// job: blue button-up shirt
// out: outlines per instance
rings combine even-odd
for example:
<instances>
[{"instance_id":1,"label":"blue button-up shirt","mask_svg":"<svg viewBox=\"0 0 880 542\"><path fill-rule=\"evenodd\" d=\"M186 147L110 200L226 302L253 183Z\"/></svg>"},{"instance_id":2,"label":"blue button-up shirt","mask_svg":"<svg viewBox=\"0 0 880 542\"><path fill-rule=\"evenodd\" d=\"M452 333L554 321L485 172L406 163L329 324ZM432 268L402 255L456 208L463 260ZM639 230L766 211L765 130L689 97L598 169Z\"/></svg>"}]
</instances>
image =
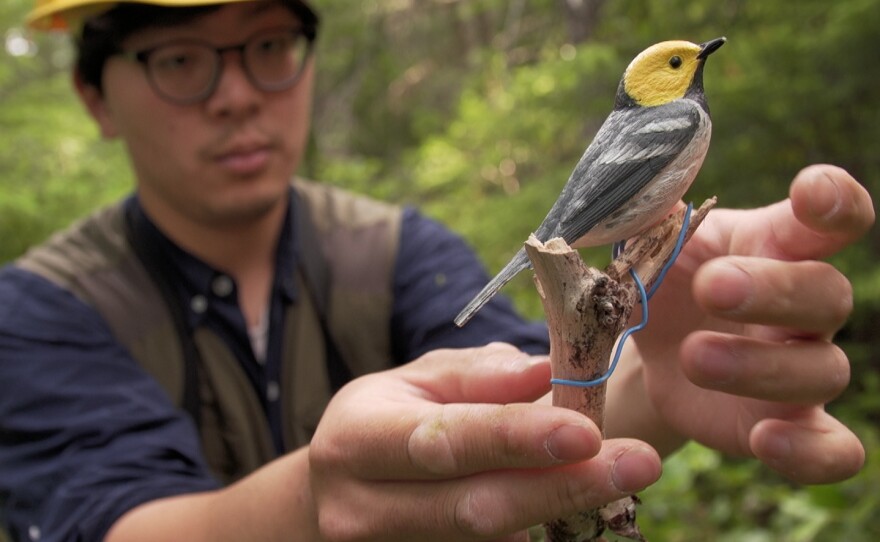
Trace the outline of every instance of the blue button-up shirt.
<instances>
[{"instance_id":1,"label":"blue button-up shirt","mask_svg":"<svg viewBox=\"0 0 880 542\"><path fill-rule=\"evenodd\" d=\"M17 538L47 541L64 540L101 540L114 521L129 509L156 498L219 488L201 456L197 431L190 417L175 407L159 384L148 375L117 340L99 314L72 294L38 276L13 266L0 269L0 518ZM405 209L394 277L392 331L393 362L400 365L432 349L481 345L491 341L507 341L535 354L549 349L545 326L523 322L504 297L494 299L463 329L454 328L452 317L489 280L474 254L458 236L412 209ZM278 391L284 308L302 294L289 279L296 264L296 232L289 214L278 245L266 357L261 361L254 355L233 280L175 245L148 219L135 196L125 203L140 234L174 265L174 282L191 324L211 326L236 354L261 399L278 448L282 449Z\"/></svg>"}]
</instances>

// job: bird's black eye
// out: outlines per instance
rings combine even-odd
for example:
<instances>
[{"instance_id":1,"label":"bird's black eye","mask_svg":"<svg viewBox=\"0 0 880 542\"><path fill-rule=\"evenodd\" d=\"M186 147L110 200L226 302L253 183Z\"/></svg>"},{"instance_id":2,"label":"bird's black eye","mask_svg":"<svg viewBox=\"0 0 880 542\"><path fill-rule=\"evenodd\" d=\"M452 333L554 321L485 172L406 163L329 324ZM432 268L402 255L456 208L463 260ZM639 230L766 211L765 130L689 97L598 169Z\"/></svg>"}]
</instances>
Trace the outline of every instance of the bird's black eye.
<instances>
[{"instance_id":1,"label":"bird's black eye","mask_svg":"<svg viewBox=\"0 0 880 542\"><path fill-rule=\"evenodd\" d=\"M674 69L678 69L682 64L682 59L678 56L672 56L669 61L669 65Z\"/></svg>"}]
</instances>

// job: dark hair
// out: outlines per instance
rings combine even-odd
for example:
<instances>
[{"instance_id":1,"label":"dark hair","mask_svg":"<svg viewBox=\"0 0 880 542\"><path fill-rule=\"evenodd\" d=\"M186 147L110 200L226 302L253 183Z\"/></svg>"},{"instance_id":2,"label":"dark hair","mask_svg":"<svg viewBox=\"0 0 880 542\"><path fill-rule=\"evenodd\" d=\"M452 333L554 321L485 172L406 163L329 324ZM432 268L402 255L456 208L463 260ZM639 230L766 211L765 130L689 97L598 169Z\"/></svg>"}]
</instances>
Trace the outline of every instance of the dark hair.
<instances>
[{"instance_id":1,"label":"dark hair","mask_svg":"<svg viewBox=\"0 0 880 542\"><path fill-rule=\"evenodd\" d=\"M94 87L101 91L103 69L108 58L120 52L122 43L126 38L138 31L149 28L166 27L181 25L217 10L225 4L184 7L170 7L133 3L122 3L99 15L87 20L76 39L77 54L75 68L77 74L84 83ZM308 6L298 0L282 0L278 2L291 10L305 26L316 28L318 24L318 17Z\"/></svg>"}]
</instances>

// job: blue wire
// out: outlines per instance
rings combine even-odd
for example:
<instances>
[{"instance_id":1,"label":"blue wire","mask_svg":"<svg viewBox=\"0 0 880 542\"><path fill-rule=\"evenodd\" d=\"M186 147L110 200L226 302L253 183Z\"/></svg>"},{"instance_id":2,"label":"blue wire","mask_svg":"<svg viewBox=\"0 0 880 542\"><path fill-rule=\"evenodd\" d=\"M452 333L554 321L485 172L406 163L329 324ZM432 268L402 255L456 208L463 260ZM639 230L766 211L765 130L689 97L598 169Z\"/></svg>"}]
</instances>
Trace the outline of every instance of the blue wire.
<instances>
[{"instance_id":1,"label":"blue wire","mask_svg":"<svg viewBox=\"0 0 880 542\"><path fill-rule=\"evenodd\" d=\"M651 291L648 295L648 299L651 299L661 285L667 274L677 259L683 247L690 222L693 207L693 203L688 203L682 226L680 230L678 239L670 258L661 271Z\"/></svg>"},{"instance_id":2,"label":"blue wire","mask_svg":"<svg viewBox=\"0 0 880 542\"><path fill-rule=\"evenodd\" d=\"M551 384L564 385L583 388L598 386L608 380L614 371L619 361L625 341L631 334L641 330L647 325L648 319L648 312L647 295L644 285L634 270L630 269L630 273L634 280L639 290L642 308L642 321L638 324L626 330L619 341L617 347L615 354L608 369L603 375L596 379L585 381L562 379L555 378L551 379Z\"/></svg>"},{"instance_id":3,"label":"blue wire","mask_svg":"<svg viewBox=\"0 0 880 542\"><path fill-rule=\"evenodd\" d=\"M610 365L606 372L601 376L595 379L586 381L552 378L551 384L572 386L581 388L594 387L605 383L613 373L621 357L624 344L630 335L645 328L649 320L648 301L655 293L681 252L689 225L693 204L689 203L677 241L670 258L659 274L656 282L650 293L646 292L645 288L638 274L631 268L630 273L639 291L642 310L642 321L638 324L625 330L619 341ZM615 259L624 251L625 241L613 244L612 254Z\"/></svg>"}]
</instances>

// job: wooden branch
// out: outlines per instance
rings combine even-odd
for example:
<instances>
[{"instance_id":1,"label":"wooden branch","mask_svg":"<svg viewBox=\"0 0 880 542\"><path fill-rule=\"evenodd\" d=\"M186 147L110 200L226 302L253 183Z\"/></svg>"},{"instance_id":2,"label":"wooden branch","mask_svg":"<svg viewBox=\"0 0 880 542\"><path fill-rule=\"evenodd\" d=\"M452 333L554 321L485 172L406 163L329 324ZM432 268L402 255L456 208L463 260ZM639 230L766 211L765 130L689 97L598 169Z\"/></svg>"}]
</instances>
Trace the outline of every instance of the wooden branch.
<instances>
[{"instance_id":1,"label":"wooden branch","mask_svg":"<svg viewBox=\"0 0 880 542\"><path fill-rule=\"evenodd\" d=\"M627 274L633 266L646 288L650 290L656 282L660 273L674 251L681 228L684 220L686 208L682 208L662 222L630 242L623 253L606 267L605 272L615 280L631 280ZM717 199L713 197L706 201L692 213L688 230L685 234L685 244L693 234L706 217L711 209L716 205Z\"/></svg>"},{"instance_id":2,"label":"wooden branch","mask_svg":"<svg viewBox=\"0 0 880 542\"><path fill-rule=\"evenodd\" d=\"M600 377L607 371L617 338L624 330L639 296L628 271L634 267L648 290L656 282L675 248L686 210L682 209L663 222L639 236L604 272L586 266L578 254L561 239L553 239L544 244L532 235L525 247L534 269L536 285L543 304L550 334L552 378L587 382ZM548 542L580 542L597 541L606 528L624 537L644 541L635 522L635 506L639 501L634 495L604 506L547 523L545 527ZM566 385L553 385L553 404L578 411L590 417L604 433L604 412L606 384L585 388ZM686 238L690 237L716 202L713 197L692 215Z\"/></svg>"},{"instance_id":3,"label":"wooden branch","mask_svg":"<svg viewBox=\"0 0 880 542\"><path fill-rule=\"evenodd\" d=\"M550 353L553 378L586 381L601 377L608 367L615 340L624 329L636 300L634 288L627 288L601 271L586 266L578 254L560 239L554 239L545 244L533 237L526 244L526 250L532 262L536 277L536 284L543 303L550 333ZM547 542L582 542L598 540L607 525L599 507L545 524ZM604 411L606 384L585 388L563 385L553 385L553 404L578 411L590 417L604 433ZM626 510L634 508L633 498L627 498L628 502L613 504ZM633 539L643 540L640 534Z\"/></svg>"}]
</instances>

